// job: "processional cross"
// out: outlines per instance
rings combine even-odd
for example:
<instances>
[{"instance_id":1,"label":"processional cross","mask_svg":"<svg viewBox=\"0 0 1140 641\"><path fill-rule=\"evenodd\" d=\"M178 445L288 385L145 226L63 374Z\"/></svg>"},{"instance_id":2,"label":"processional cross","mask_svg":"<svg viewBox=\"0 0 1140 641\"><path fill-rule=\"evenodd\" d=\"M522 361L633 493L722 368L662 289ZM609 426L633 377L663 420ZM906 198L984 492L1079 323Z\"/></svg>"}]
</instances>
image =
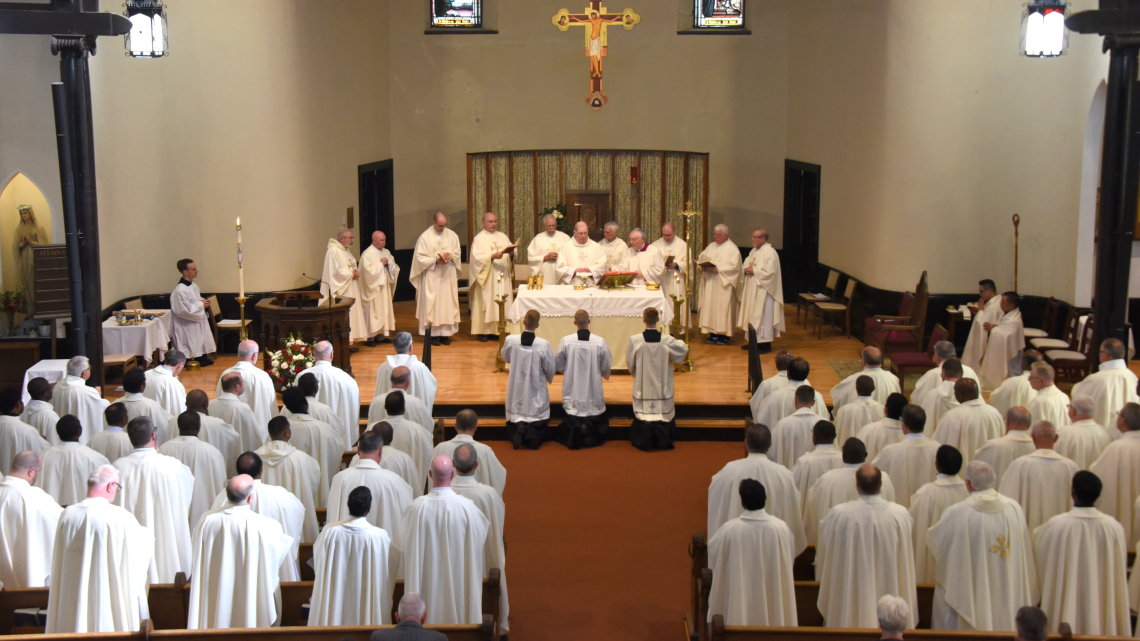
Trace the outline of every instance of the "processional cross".
<instances>
[{"instance_id":1,"label":"processional cross","mask_svg":"<svg viewBox=\"0 0 1140 641\"><path fill-rule=\"evenodd\" d=\"M586 7L583 14L572 14L562 8L552 19L552 23L561 31L565 32L572 26L581 26L585 28L585 52L590 61L591 91L586 97L586 102L593 110L598 111L608 102L608 96L602 92L602 58L608 56L608 24L620 24L627 32L640 22L640 16L630 8L626 8L622 13L612 14L602 4L602 0L590 0L590 6Z\"/></svg>"}]
</instances>

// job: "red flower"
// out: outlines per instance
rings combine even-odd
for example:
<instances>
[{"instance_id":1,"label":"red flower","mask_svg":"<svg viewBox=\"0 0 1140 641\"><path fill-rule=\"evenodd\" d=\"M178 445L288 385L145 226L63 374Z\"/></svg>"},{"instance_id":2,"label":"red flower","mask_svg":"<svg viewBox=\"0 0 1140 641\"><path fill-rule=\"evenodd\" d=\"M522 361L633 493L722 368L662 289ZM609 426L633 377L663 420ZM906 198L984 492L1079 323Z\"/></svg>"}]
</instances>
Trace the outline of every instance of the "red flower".
<instances>
[{"instance_id":1,"label":"red flower","mask_svg":"<svg viewBox=\"0 0 1140 641\"><path fill-rule=\"evenodd\" d=\"M303 365L297 365L294 369L295 372L299 373L303 371L304 367Z\"/></svg>"}]
</instances>

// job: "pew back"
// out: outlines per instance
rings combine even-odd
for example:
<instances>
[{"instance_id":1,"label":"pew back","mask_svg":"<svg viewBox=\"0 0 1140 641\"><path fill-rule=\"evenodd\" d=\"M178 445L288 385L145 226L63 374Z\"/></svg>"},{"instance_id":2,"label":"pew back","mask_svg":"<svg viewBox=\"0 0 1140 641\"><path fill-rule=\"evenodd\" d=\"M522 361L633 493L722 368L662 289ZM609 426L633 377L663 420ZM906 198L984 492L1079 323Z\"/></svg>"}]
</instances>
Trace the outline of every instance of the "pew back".
<instances>
[{"instance_id":1,"label":"pew back","mask_svg":"<svg viewBox=\"0 0 1140 641\"><path fill-rule=\"evenodd\" d=\"M144 621L140 631L131 633L110 633L13 635L6 637L5 641L339 641L346 638L356 641L369 641L372 631L395 626L351 626L200 630L155 630L150 621ZM461 625L425 625L426 629L442 632L452 641L491 641L493 637L494 623L489 615L485 615L481 624Z\"/></svg>"}]
</instances>

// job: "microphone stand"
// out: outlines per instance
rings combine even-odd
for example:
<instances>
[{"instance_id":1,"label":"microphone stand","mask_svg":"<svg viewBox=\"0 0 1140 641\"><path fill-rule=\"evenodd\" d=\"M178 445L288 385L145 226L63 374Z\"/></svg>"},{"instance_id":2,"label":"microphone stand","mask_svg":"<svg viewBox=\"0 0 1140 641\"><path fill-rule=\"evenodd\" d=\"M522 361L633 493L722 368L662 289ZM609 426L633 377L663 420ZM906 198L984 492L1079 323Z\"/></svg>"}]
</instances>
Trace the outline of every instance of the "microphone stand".
<instances>
[{"instance_id":1,"label":"microphone stand","mask_svg":"<svg viewBox=\"0 0 1140 641\"><path fill-rule=\"evenodd\" d=\"M328 288L329 310L329 316L327 334L327 339L332 345L333 341L333 303L334 293L331 287L331 285L322 279L310 277L306 274L302 272L302 276L315 282L323 284Z\"/></svg>"}]
</instances>

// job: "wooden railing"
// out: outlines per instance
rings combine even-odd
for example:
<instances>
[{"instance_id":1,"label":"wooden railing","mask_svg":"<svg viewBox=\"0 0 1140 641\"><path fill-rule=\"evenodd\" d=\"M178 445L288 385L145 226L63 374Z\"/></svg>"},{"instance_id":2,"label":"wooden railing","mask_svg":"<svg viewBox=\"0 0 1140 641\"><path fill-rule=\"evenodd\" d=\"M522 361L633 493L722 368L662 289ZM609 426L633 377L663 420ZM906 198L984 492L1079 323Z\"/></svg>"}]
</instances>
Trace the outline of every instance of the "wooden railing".
<instances>
[{"instance_id":1,"label":"wooden railing","mask_svg":"<svg viewBox=\"0 0 1140 641\"><path fill-rule=\"evenodd\" d=\"M189 630L156 630L151 620L145 620L138 632L106 633L33 634L8 636L4 641L340 641L347 638L353 641L369 641L372 631L393 627L393 625L377 626L345 626L278 628ZM425 629L438 631L446 635L449 641L493 641L495 625L490 615L484 615L482 624L452 625L425 625Z\"/></svg>"}]
</instances>

